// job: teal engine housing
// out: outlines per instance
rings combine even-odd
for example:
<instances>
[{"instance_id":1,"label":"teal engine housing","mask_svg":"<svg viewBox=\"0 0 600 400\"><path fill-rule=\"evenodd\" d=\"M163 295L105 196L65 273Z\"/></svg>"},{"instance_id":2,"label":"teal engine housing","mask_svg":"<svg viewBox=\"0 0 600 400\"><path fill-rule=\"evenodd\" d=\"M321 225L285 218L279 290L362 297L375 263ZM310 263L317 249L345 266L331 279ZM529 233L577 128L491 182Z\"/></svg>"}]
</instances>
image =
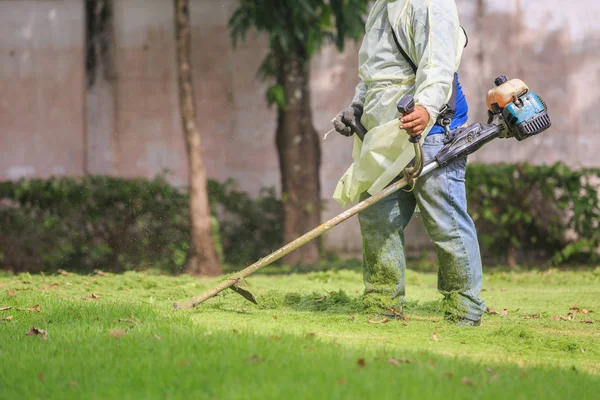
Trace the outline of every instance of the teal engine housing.
<instances>
[{"instance_id":1,"label":"teal engine housing","mask_svg":"<svg viewBox=\"0 0 600 400\"><path fill-rule=\"evenodd\" d=\"M503 118L511 133L517 140L521 141L538 134L548 129L552 125L545 102L537 95L533 92L529 91L508 105L502 110Z\"/></svg>"}]
</instances>

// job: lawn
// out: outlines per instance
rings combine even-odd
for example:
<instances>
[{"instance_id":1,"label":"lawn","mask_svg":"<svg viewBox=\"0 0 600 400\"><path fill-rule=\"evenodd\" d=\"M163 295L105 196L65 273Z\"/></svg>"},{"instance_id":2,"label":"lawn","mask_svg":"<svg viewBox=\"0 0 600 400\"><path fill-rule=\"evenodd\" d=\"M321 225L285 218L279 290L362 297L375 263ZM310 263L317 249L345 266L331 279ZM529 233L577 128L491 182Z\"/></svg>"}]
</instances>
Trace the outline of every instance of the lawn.
<instances>
[{"instance_id":1,"label":"lawn","mask_svg":"<svg viewBox=\"0 0 600 400\"><path fill-rule=\"evenodd\" d=\"M195 310L171 311L173 303L199 294L217 280L162 276L152 273L41 276L37 275L0 276L0 309L13 307L0 312L0 399L269 399L428 398L597 399L600 387L600 268L574 271L487 272L483 296L496 314L486 314L482 328L457 328L443 321L435 274L409 272L407 278L408 304L406 322L371 323L361 309L362 280L359 271L337 270L297 274L262 274L251 277L248 283L261 304L259 308L230 291ZM33 326L48 333L27 336Z\"/></svg>"}]
</instances>

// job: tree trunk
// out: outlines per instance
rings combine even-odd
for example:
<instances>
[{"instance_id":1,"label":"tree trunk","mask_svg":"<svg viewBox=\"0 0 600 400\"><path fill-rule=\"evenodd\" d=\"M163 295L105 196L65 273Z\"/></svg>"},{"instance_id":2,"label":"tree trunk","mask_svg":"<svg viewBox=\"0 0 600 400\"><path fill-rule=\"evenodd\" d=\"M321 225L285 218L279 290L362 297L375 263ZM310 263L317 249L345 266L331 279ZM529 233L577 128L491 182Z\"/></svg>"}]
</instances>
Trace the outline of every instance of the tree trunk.
<instances>
[{"instance_id":1,"label":"tree trunk","mask_svg":"<svg viewBox=\"0 0 600 400\"><path fill-rule=\"evenodd\" d=\"M320 224L321 201L320 194L320 179L319 174L321 153L318 135L312 124L312 115L310 105L309 72L309 62L302 57L288 55L282 56L277 78L278 84L284 87L286 98L286 108L279 108L276 141L279 157L282 185L282 194L284 214L284 229L283 239L286 244L307 232ZM284 257L284 263L292 265L315 265L319 263L320 242L316 240Z\"/></svg>"},{"instance_id":2,"label":"tree trunk","mask_svg":"<svg viewBox=\"0 0 600 400\"><path fill-rule=\"evenodd\" d=\"M114 91L115 73L113 52L114 54L114 47L113 0L87 0L85 4L86 10L86 73L87 77L86 104L86 125L85 172L89 174L109 175L117 173L117 167L115 151L115 98Z\"/></svg>"},{"instance_id":3,"label":"tree trunk","mask_svg":"<svg viewBox=\"0 0 600 400\"><path fill-rule=\"evenodd\" d=\"M185 137L189 163L189 177L190 215L192 228L191 237L191 246L192 254L186 272L196 275L217 275L222 273L211 231L211 216L207 193L206 171L202 160L203 150L201 136L196 123L196 115L195 102L192 81L192 72L190 60L191 44L191 33L189 19L189 0L174 0L175 8L175 24L176 38L180 112Z\"/></svg>"}]
</instances>

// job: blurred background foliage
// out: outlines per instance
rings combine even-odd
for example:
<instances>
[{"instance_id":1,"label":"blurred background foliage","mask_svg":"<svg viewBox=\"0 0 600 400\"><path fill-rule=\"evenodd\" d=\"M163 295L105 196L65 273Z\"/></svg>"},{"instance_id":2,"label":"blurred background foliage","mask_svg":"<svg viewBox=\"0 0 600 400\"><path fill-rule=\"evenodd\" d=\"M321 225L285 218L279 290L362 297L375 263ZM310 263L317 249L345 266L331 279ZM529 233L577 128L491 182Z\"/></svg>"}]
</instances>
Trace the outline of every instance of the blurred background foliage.
<instances>
[{"instance_id":1,"label":"blurred background foliage","mask_svg":"<svg viewBox=\"0 0 600 400\"><path fill-rule=\"evenodd\" d=\"M154 268L170 273L182 272L189 255L189 213L187 195L171 186L162 178L151 180L136 179L132 180L100 176L88 176L81 178L56 178L45 180L27 180L0 183L0 265L4 270L52 272L61 269L83 272L90 272L96 269L116 272ZM524 164L468 164L467 185L470 212L476 223L486 264L532 265L593 264L598 262L600 245L598 187L600 180L600 169L573 170L562 164L539 166ZM281 246L282 204L274 189L263 189L258 197L252 198L231 180L224 183L210 181L208 186L213 215L213 233L222 261L229 265L229 269L236 269L255 261ZM360 264L353 261L342 262L332 254L325 258L332 265L350 265L356 267Z\"/></svg>"}]
</instances>

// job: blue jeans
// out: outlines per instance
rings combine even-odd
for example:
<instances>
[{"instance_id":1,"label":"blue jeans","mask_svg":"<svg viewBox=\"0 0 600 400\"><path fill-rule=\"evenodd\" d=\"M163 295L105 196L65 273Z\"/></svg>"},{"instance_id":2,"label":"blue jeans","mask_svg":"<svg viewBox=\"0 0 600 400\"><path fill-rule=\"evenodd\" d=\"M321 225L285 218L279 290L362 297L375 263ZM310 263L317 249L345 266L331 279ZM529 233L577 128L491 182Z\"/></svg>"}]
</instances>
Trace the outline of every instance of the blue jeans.
<instances>
[{"instance_id":1,"label":"blue jeans","mask_svg":"<svg viewBox=\"0 0 600 400\"><path fill-rule=\"evenodd\" d=\"M466 157L463 157L418 179L413 192L399 191L360 213L359 218L363 240L363 263L366 300L371 296L385 299L389 305L403 306L405 299L405 274L406 262L404 252L404 229L408 224L418 204L425 227L435 246L439 264L438 289L444 296L444 308L449 318L466 318L476 321L480 319L486 308L485 303L479 296L482 284L482 266L478 240L474 224L467 212L467 206L465 185ZM426 162L432 159L443 147L444 134L434 134L426 137L423 147ZM363 194L363 201L369 194Z\"/></svg>"}]
</instances>

